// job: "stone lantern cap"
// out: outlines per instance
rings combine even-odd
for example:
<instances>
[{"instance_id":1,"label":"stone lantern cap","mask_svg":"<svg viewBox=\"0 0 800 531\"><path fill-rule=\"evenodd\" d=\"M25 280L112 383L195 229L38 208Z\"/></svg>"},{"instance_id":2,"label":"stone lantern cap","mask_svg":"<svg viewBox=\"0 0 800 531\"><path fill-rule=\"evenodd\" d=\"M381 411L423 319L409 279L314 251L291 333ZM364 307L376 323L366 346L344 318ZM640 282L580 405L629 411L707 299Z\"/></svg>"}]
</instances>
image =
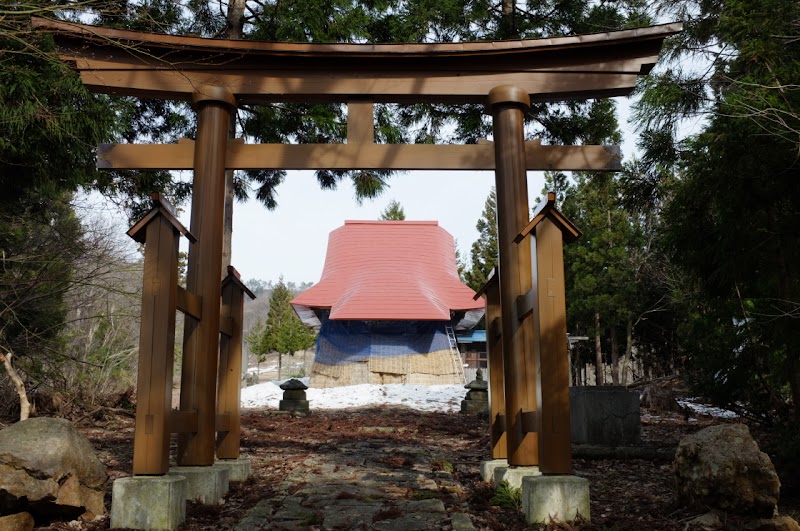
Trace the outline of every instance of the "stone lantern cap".
<instances>
[{"instance_id":1,"label":"stone lantern cap","mask_svg":"<svg viewBox=\"0 0 800 531\"><path fill-rule=\"evenodd\" d=\"M283 391L292 390L305 390L309 388L304 383L297 379L293 378L285 382L279 386Z\"/></svg>"},{"instance_id":2,"label":"stone lantern cap","mask_svg":"<svg viewBox=\"0 0 800 531\"><path fill-rule=\"evenodd\" d=\"M483 379L483 374L481 369L478 369L476 373L476 379L464 386L466 389L475 390L488 390L488 382Z\"/></svg>"}]
</instances>

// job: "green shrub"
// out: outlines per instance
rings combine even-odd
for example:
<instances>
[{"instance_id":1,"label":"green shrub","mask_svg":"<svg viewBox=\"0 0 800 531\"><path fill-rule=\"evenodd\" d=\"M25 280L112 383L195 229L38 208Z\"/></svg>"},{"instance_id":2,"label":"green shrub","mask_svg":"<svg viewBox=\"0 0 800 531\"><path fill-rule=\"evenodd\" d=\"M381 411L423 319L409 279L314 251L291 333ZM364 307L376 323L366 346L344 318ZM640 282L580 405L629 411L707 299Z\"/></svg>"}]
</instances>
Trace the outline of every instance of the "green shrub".
<instances>
[{"instance_id":1,"label":"green shrub","mask_svg":"<svg viewBox=\"0 0 800 531\"><path fill-rule=\"evenodd\" d=\"M517 510L517 511L521 510L521 489L512 487L506 480L502 480L496 487L490 501L493 504L505 509Z\"/></svg>"}]
</instances>

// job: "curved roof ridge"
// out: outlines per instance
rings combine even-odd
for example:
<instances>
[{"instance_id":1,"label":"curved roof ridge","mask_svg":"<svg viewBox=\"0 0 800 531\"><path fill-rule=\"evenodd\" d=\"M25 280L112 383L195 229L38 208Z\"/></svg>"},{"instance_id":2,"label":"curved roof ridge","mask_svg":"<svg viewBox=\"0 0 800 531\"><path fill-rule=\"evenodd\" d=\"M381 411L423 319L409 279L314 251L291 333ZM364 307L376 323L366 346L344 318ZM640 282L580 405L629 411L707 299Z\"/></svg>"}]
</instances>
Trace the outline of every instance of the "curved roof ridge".
<instances>
[{"instance_id":1,"label":"curved roof ridge","mask_svg":"<svg viewBox=\"0 0 800 531\"><path fill-rule=\"evenodd\" d=\"M324 269L319 283L292 300L292 304L307 324L317 325L310 309L330 309L330 318L336 320L430 320L449 321L453 312L468 312L481 311L484 306L483 301L474 301L474 291L459 280L455 260L454 238L436 222L354 220L330 232Z\"/></svg>"},{"instance_id":2,"label":"curved roof ridge","mask_svg":"<svg viewBox=\"0 0 800 531\"><path fill-rule=\"evenodd\" d=\"M419 54L438 55L468 55L474 53L512 53L532 48L569 47L582 44L631 40L639 40L650 37L663 38L664 34L678 33L682 28L682 23L674 22L638 28L578 35L559 36L531 39L504 40L446 43L309 43L247 40L237 40L164 34L127 30L33 17L32 26L36 28L47 29L63 35L70 34L101 42L113 39L157 47L181 48L187 50L207 51L220 50L243 53L266 53L292 55L302 55L323 53L327 55L345 54L366 56Z\"/></svg>"}]
</instances>

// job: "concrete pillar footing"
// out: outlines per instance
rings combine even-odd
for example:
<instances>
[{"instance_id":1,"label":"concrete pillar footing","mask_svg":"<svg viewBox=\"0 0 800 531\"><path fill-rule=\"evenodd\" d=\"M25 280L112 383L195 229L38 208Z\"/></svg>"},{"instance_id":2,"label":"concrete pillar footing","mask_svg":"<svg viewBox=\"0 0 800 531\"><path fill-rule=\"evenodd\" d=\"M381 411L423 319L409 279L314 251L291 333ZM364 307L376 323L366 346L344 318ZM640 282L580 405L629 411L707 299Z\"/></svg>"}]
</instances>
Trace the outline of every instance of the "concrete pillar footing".
<instances>
[{"instance_id":1,"label":"concrete pillar footing","mask_svg":"<svg viewBox=\"0 0 800 531\"><path fill-rule=\"evenodd\" d=\"M494 482L494 470L499 467L508 467L508 463L507 459L493 459L491 460L487 460L481 461L480 466L480 471L483 481L488 482Z\"/></svg>"},{"instance_id":2,"label":"concrete pillar footing","mask_svg":"<svg viewBox=\"0 0 800 531\"><path fill-rule=\"evenodd\" d=\"M538 466L514 466L510 467L506 464L505 466L499 466L494 469L493 481L496 486L503 481L507 481L510 487L516 488L518 489L522 487L523 478L531 476L542 476Z\"/></svg>"},{"instance_id":3,"label":"concrete pillar footing","mask_svg":"<svg viewBox=\"0 0 800 531\"><path fill-rule=\"evenodd\" d=\"M573 522L579 513L586 521L590 521L589 480L575 476L538 476L522 478L522 510L529 524L535 523L540 524L549 522L551 518L557 522Z\"/></svg>"},{"instance_id":4,"label":"concrete pillar footing","mask_svg":"<svg viewBox=\"0 0 800 531\"><path fill-rule=\"evenodd\" d=\"M119 478L113 481L111 511L111 528L122 528L142 530L172 530L177 528L185 521L186 511L186 477L171 474L163 476L138 476Z\"/></svg>"},{"instance_id":5,"label":"concrete pillar footing","mask_svg":"<svg viewBox=\"0 0 800 531\"><path fill-rule=\"evenodd\" d=\"M170 468L169 474L186 477L186 499L209 505L218 505L223 502L223 498L228 491L229 483L229 468L213 465L211 466L178 466Z\"/></svg>"},{"instance_id":6,"label":"concrete pillar footing","mask_svg":"<svg viewBox=\"0 0 800 531\"><path fill-rule=\"evenodd\" d=\"M229 473L228 478L229 482L235 481L239 482L248 479L251 473L251 462L249 458L243 457L236 459L219 459L215 461L214 466L217 467L226 468Z\"/></svg>"}]
</instances>

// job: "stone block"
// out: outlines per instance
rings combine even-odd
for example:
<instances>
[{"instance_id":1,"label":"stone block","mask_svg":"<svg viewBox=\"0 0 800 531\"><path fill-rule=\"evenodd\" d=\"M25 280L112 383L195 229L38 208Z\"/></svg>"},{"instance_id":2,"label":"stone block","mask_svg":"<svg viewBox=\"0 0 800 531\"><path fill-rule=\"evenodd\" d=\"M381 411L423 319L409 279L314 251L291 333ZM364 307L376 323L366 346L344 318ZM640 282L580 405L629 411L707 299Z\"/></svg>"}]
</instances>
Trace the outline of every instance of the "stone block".
<instances>
[{"instance_id":1,"label":"stone block","mask_svg":"<svg viewBox=\"0 0 800 531\"><path fill-rule=\"evenodd\" d=\"M249 458L243 457L236 459L221 459L215 461L214 466L228 469L228 482L235 481L239 482L248 479L251 473L251 462Z\"/></svg>"},{"instance_id":2,"label":"stone block","mask_svg":"<svg viewBox=\"0 0 800 531\"><path fill-rule=\"evenodd\" d=\"M608 446L633 446L641 443L641 434L640 399L638 391L630 391L622 386L580 386L570 388L571 439L573 443Z\"/></svg>"},{"instance_id":3,"label":"stone block","mask_svg":"<svg viewBox=\"0 0 800 531\"><path fill-rule=\"evenodd\" d=\"M453 513L451 516L451 523L452 531L475 531L476 528L474 526L469 515L465 513Z\"/></svg>"},{"instance_id":4,"label":"stone block","mask_svg":"<svg viewBox=\"0 0 800 531\"><path fill-rule=\"evenodd\" d=\"M142 530L174 530L184 522L186 513L186 478L178 475L168 475L164 476L140 476L120 478L113 481L110 528L122 528Z\"/></svg>"},{"instance_id":5,"label":"stone block","mask_svg":"<svg viewBox=\"0 0 800 531\"><path fill-rule=\"evenodd\" d=\"M508 467L508 463L507 459L495 459L491 460L481 461L480 466L480 471L483 481L490 482L494 482L494 470L499 467Z\"/></svg>"},{"instance_id":6,"label":"stone block","mask_svg":"<svg viewBox=\"0 0 800 531\"><path fill-rule=\"evenodd\" d=\"M461 400L461 412L468 414L474 414L488 412L489 410L489 404L488 400Z\"/></svg>"},{"instance_id":7,"label":"stone block","mask_svg":"<svg viewBox=\"0 0 800 531\"><path fill-rule=\"evenodd\" d=\"M279 403L279 411L300 412L309 412L309 400L281 400Z\"/></svg>"},{"instance_id":8,"label":"stone block","mask_svg":"<svg viewBox=\"0 0 800 531\"><path fill-rule=\"evenodd\" d=\"M493 480L495 485L499 485L503 481L507 481L510 486L518 489L522 487L523 478L531 476L542 476L538 466L522 466L510 467L507 465L494 468L494 475Z\"/></svg>"},{"instance_id":9,"label":"stone block","mask_svg":"<svg viewBox=\"0 0 800 531\"><path fill-rule=\"evenodd\" d=\"M186 478L186 499L204 504L213 505L218 505L223 502L223 498L228 491L229 485L229 471L227 467L212 466L178 466L170 468L169 475L174 475L181 476Z\"/></svg>"},{"instance_id":10,"label":"stone block","mask_svg":"<svg viewBox=\"0 0 800 531\"><path fill-rule=\"evenodd\" d=\"M574 476L538 476L524 478L522 482L522 510L529 524L538 524L547 523L552 519L557 522L573 522L579 513L585 520L590 521L589 480Z\"/></svg>"}]
</instances>

